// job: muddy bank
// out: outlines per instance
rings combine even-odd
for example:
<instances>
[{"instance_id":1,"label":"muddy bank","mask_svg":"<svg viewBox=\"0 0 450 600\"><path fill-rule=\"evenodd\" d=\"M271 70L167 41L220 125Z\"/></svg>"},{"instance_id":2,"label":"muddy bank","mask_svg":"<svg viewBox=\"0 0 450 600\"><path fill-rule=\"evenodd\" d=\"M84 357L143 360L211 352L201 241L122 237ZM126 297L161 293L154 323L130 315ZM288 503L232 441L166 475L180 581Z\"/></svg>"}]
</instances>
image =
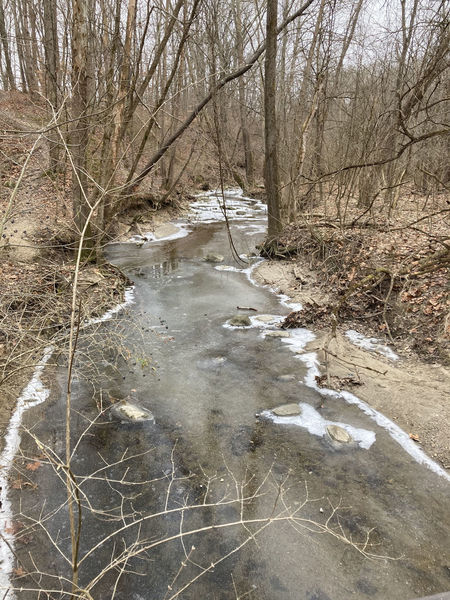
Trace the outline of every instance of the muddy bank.
<instances>
[{"instance_id":1,"label":"muddy bank","mask_svg":"<svg viewBox=\"0 0 450 600\"><path fill-rule=\"evenodd\" d=\"M171 204L157 208L151 209L140 202L130 206L118 216L116 228L112 233L112 241L117 242L126 242L133 236L145 236L146 233L154 234L154 240L169 235L175 231L175 226L170 222L187 215L189 210L189 201L194 197L188 193L187 197L178 200L175 204Z\"/></svg>"},{"instance_id":2,"label":"muddy bank","mask_svg":"<svg viewBox=\"0 0 450 600\"><path fill-rule=\"evenodd\" d=\"M334 335L330 327L316 331L317 338L307 346L306 351L317 351L321 363L322 385L350 391L374 408L387 416L413 437L422 448L434 459L439 461L445 469L450 469L450 407L448 401L448 391L450 384L450 370L439 364L427 364L411 356L400 355L398 360L392 361L376 352L365 350L356 346L345 336L346 330L344 325L338 326ZM307 303L313 301L323 306L330 300L326 293L317 289L317 275L306 266L288 261L263 262L254 273L256 282L276 288L291 297L294 302Z\"/></svg>"}]
</instances>

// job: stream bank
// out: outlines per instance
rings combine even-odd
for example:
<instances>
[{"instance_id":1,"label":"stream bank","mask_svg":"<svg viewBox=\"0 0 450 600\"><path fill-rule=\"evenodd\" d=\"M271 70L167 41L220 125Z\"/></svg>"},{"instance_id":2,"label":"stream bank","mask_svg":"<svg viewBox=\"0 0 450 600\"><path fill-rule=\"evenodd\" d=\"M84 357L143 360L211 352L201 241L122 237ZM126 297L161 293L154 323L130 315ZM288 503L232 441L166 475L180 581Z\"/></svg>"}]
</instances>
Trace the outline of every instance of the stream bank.
<instances>
[{"instance_id":1,"label":"stream bank","mask_svg":"<svg viewBox=\"0 0 450 600\"><path fill-rule=\"evenodd\" d=\"M379 351L361 348L351 342L346 333L354 324L338 327L334 335L331 328L319 323L315 329L317 338L307 346L310 351L318 352L323 377L322 386L350 391L395 422L417 442L433 459L438 461L450 474L450 405L449 400L450 370L439 363L425 363L412 353L394 361L390 360ZM294 301L305 305L312 302L325 308L330 302L330 295L318 285L318 273L311 270L306 262L298 259L294 261L266 261L255 270L255 278L258 283L272 287L289 296Z\"/></svg>"}]
</instances>

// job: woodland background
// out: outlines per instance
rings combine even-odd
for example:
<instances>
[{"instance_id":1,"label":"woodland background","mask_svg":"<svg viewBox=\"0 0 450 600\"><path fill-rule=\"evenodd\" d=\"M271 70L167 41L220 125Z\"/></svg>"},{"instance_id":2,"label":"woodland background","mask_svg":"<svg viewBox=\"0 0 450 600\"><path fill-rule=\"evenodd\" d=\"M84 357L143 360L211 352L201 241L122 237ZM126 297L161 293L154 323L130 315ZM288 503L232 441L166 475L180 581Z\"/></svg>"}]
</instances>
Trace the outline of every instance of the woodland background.
<instances>
[{"instance_id":1,"label":"woodland background","mask_svg":"<svg viewBox=\"0 0 450 600\"><path fill-rule=\"evenodd\" d=\"M306 306L303 315L293 316L290 324L352 320L431 360L448 360L449 334L448 270L449 266L449 109L450 81L448 65L449 13L445 1L406 0L384 2L309 0L304 3L249 0L166 0L159 2L128 0L0 0L0 135L1 263L2 381L11 379L42 344L68 326L74 279L73 253L82 238L81 266L90 273L94 302L83 296L84 311L103 309L95 293L109 303L120 293L98 291L113 276L118 291L120 274L103 263L103 244L139 227L139 221L164 209L172 216L196 190L240 185L246 194L266 197L269 209L269 236L263 252L272 257L306 261L320 274L319 284L332 291L334 300L324 307Z\"/></svg>"}]
</instances>

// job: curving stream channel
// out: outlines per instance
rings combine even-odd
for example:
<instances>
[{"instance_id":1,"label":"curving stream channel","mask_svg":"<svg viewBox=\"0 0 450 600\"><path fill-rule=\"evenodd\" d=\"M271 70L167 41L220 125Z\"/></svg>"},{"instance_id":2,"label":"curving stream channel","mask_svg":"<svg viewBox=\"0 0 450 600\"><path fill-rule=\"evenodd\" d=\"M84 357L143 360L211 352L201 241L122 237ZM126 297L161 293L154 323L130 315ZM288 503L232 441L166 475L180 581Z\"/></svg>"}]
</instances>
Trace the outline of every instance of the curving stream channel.
<instances>
[{"instance_id":1,"label":"curving stream channel","mask_svg":"<svg viewBox=\"0 0 450 600\"><path fill-rule=\"evenodd\" d=\"M273 335L281 316L291 311L288 300L252 283L251 272L256 259L249 256L265 233L264 206L231 193L227 198L232 236L238 252L247 255L245 264L234 261L222 216L214 196L200 198L193 206L193 217L168 239L138 245L134 242L109 246L108 257L135 281L133 301L107 322L87 325L80 339L80 354L73 391L73 471L79 484L82 507L79 586L97 600L215 599L284 600L406 600L450 590L449 483L432 462L421 464L422 456L411 456L380 415L370 413L351 399L314 390L314 356L301 352L314 333L301 329L292 331L289 338ZM23 423L33 434L22 434L21 452L10 475L9 501L15 516L15 551L21 562L10 582L22 591L10 592L7 598L41 598L37 588L52 590L49 597L68 598L70 571L70 541L64 476L44 456L64 456L65 370L58 368L41 377L50 390L49 399L25 412ZM123 398L142 411L143 420L134 421L119 411ZM275 417L271 410L287 403L300 406L301 415ZM326 431L331 423L350 434L350 443L336 442ZM251 327L234 327L228 322L237 314L248 314ZM32 436L41 440L38 450Z\"/></svg>"}]
</instances>

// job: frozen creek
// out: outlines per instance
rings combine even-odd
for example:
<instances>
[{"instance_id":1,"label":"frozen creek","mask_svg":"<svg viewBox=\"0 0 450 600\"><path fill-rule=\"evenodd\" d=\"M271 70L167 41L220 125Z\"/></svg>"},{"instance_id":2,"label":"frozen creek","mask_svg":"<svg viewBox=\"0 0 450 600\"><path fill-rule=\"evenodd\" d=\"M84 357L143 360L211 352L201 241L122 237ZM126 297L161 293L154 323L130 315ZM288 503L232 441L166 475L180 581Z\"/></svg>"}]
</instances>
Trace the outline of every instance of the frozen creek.
<instances>
[{"instance_id":1,"label":"frozen creek","mask_svg":"<svg viewBox=\"0 0 450 600\"><path fill-rule=\"evenodd\" d=\"M403 432L391 429L390 421L358 402L358 398L315 389L315 357L301 352L314 333L296 329L287 339L269 334L291 307L288 300L252 283L253 247L264 234L264 206L231 192L226 200L235 244L247 262L238 265L232 258L222 213L213 194L197 199L191 224L180 224L180 235L138 246L133 243L110 246L108 257L135 280L134 301L112 315L95 333L100 342L86 346L95 370L81 364L74 388L74 443L92 422L77 448L73 468L82 482L85 501L80 549L80 585L86 585L123 549L172 536L175 541L150 548L136 560L132 557L116 583L120 568L110 570L92 589L92 597L140 600L175 597L197 599L245 597L272 600L410 599L450 589L448 483L437 466L419 452ZM29 474L34 486L10 490L8 502L20 523L29 524L27 517L49 516L45 526L62 552L52 550L49 538L36 530L26 544L18 540L16 549L26 565L31 552L42 571L68 575L68 527L64 485L44 459L40 468ZM53 453L62 454L65 371L57 371L46 401L29 408L23 422ZM136 425L111 419L107 411L96 420L95 400L128 398L132 389L137 405L153 414L155 420ZM239 521L243 516L250 521L281 514L281 518L233 553L246 539L247 529L220 525ZM370 528L374 528L368 553L379 557L369 559L347 542L364 539ZM329 425L341 426L353 440L341 445L326 434ZM285 404L299 404L300 416L274 416L272 409ZM22 454L32 457L38 453L29 435L22 434ZM235 327L228 323L238 312L250 316L250 327ZM302 509L302 522L282 520L303 504L307 490L309 500ZM335 506L343 506L328 532L323 527ZM233 504L237 486L251 501ZM204 503L215 504L204 511L179 508ZM16 598L38 598L37 591L20 591ZM117 329L123 346L133 349L118 356ZM220 265L203 260L208 255L224 256ZM36 586L24 577L13 585ZM272 510L270 489L275 490L276 510ZM146 518L162 508L162 518ZM237 310L237 306L254 308L258 311ZM121 536L106 538L122 528ZM183 537L183 530L198 533ZM257 524L247 525L253 534Z\"/></svg>"}]
</instances>

